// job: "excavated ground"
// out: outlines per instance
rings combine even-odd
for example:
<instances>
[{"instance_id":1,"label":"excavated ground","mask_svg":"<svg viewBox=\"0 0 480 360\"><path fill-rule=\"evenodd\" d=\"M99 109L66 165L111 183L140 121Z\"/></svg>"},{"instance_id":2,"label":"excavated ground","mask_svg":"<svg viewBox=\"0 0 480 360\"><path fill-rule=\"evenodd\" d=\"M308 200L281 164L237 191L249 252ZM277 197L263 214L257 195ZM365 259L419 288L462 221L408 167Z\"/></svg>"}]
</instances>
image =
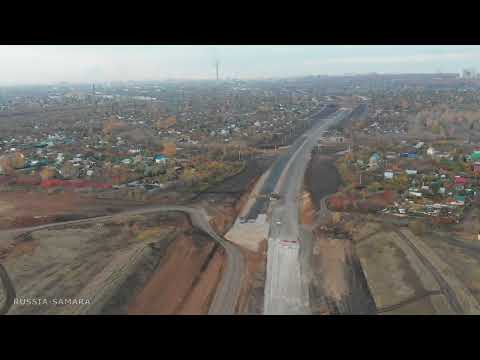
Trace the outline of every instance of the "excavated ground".
<instances>
[{"instance_id":1,"label":"excavated ground","mask_svg":"<svg viewBox=\"0 0 480 360\"><path fill-rule=\"evenodd\" d=\"M314 228L311 261L311 267L310 298L311 310L313 314L376 314L376 307L360 263L357 256L352 242L348 234L335 232L336 227L331 218L325 226ZM303 196L302 220L304 224L311 224L314 218L313 213L321 208L321 198L336 192L340 184L340 177L334 165L334 158L319 154L313 154L305 175L305 187L307 191Z\"/></svg>"},{"instance_id":2,"label":"excavated ground","mask_svg":"<svg viewBox=\"0 0 480 360\"><path fill-rule=\"evenodd\" d=\"M2 262L13 281L19 299L40 299L42 304L14 304L8 314L69 314L69 305L58 306L52 303L59 299L80 299L91 294L95 301L104 304L95 311L100 314L167 314L184 313L199 314L206 313L220 277L225 258L223 251L207 236L191 227L187 217L182 214L119 217L102 225L88 224L60 229L40 230L22 238ZM117 275L123 279L116 285L113 280ZM45 298L49 303L43 304Z\"/></svg>"}]
</instances>

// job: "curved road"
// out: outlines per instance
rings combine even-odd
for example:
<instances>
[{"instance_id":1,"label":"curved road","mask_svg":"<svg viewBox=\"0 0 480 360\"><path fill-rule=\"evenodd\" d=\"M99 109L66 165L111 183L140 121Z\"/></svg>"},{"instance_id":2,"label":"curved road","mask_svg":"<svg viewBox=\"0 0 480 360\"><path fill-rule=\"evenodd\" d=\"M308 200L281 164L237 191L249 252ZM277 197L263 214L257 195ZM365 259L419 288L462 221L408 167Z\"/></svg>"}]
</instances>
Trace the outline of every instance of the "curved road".
<instances>
[{"instance_id":1,"label":"curved road","mask_svg":"<svg viewBox=\"0 0 480 360\"><path fill-rule=\"evenodd\" d=\"M173 205L171 206L165 205L163 206L145 206L140 208L129 210L113 215L41 225L32 227L2 231L1 233L17 237L38 230L50 228L61 227L67 225L74 225L92 222L99 222L107 220L119 215L138 215L159 212L167 212L176 211L186 213L191 219L192 225L200 229L209 235L219 244L225 249L227 256L227 265L210 307L209 314L215 315L234 314L241 286L241 282L245 267L245 260L240 250L233 244L227 241L216 233L211 227L205 210L201 208ZM11 283L8 279L3 286L7 289L7 294L14 294L14 290ZM7 303L4 309L6 313L11 305ZM0 271L4 268L0 264ZM6 279L9 278L5 271ZM5 280L3 276L1 280Z\"/></svg>"}]
</instances>

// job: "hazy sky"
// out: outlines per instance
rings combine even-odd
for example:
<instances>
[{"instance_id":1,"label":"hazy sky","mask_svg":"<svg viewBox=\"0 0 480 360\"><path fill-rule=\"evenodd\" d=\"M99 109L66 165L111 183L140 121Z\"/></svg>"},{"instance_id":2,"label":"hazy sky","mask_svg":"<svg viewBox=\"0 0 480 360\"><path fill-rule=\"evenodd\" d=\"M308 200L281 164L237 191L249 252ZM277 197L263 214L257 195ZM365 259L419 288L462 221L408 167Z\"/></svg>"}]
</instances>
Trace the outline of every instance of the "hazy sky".
<instances>
[{"instance_id":1,"label":"hazy sky","mask_svg":"<svg viewBox=\"0 0 480 360\"><path fill-rule=\"evenodd\" d=\"M347 73L366 73L370 72L387 73L426 72L460 72L461 68L480 66L480 46L365 46L361 45L343 46L228 45L216 46L172 46L147 45L129 46L42 46L0 46L0 85L20 84L50 83L63 81L76 82L99 82L117 80L160 80L170 78L181 78L204 79L215 77L214 60L217 56L221 63L220 72L221 77L242 78L283 77L309 75L341 75Z\"/></svg>"}]
</instances>

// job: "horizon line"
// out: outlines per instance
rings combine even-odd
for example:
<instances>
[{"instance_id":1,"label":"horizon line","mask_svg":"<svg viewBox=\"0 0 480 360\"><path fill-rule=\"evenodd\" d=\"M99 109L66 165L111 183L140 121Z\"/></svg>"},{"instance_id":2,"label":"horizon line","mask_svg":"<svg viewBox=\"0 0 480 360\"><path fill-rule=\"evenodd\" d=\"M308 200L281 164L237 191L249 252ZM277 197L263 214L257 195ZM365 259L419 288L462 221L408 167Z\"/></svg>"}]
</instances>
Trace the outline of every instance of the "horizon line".
<instances>
[{"instance_id":1,"label":"horizon line","mask_svg":"<svg viewBox=\"0 0 480 360\"><path fill-rule=\"evenodd\" d=\"M283 77L279 76L273 77L227 77L221 78L217 81L253 81L278 80L297 79L313 77L334 77L338 78L345 77L379 76L424 75L456 75L460 78L461 71L457 72L401 72L397 73L385 72L348 73L340 74L316 74L292 76L287 76ZM180 77L174 77L176 78L152 79L144 79L112 80L71 81L42 82L32 83L20 83L0 84L0 87L35 86L75 85L86 85L108 83L150 82L187 82L204 81L217 82L215 77L202 78Z\"/></svg>"}]
</instances>

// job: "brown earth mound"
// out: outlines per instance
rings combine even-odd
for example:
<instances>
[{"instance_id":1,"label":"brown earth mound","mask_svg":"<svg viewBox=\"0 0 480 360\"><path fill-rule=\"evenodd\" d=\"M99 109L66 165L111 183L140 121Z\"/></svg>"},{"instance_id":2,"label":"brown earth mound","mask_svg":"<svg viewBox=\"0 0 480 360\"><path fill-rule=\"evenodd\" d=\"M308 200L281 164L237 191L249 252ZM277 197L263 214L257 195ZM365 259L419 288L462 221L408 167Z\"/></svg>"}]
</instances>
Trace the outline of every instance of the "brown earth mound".
<instances>
[{"instance_id":1,"label":"brown earth mound","mask_svg":"<svg viewBox=\"0 0 480 360\"><path fill-rule=\"evenodd\" d=\"M224 258L223 250L202 233L195 231L180 236L168 249L157 270L152 276L144 288L129 307L128 314L174 314L187 313L204 314L208 312L208 307L221 274Z\"/></svg>"}]
</instances>

